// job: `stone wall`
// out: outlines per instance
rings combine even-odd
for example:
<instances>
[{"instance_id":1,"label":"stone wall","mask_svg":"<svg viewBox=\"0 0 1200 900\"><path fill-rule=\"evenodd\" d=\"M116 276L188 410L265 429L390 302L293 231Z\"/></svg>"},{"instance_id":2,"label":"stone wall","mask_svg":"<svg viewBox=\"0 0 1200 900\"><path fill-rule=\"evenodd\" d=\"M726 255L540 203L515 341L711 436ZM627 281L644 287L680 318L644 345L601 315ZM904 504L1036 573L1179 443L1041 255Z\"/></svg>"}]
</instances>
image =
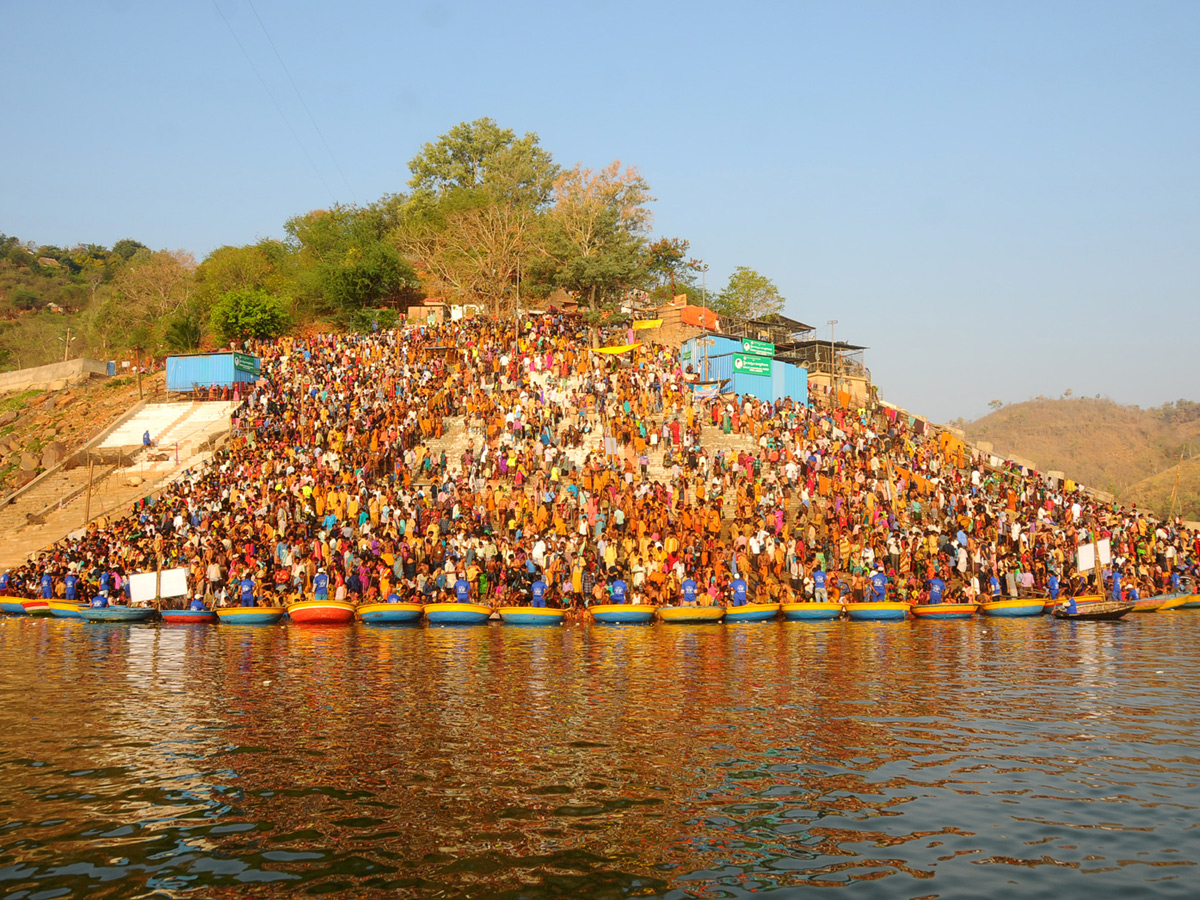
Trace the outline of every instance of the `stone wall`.
<instances>
[{"instance_id":1,"label":"stone wall","mask_svg":"<svg viewBox=\"0 0 1200 900\"><path fill-rule=\"evenodd\" d=\"M107 364L103 361L82 358L64 362L0 373L0 394L17 392L34 389L51 390L60 390L68 384L84 380L94 375L107 376Z\"/></svg>"}]
</instances>

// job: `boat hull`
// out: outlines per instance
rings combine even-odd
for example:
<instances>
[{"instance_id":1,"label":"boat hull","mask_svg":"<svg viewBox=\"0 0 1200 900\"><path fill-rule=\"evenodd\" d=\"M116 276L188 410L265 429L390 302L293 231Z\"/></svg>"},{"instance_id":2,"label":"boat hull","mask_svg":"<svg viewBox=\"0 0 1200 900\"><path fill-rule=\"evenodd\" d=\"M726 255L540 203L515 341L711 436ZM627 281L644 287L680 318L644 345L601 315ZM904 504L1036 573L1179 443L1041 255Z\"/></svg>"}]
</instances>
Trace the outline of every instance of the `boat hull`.
<instances>
[{"instance_id":1,"label":"boat hull","mask_svg":"<svg viewBox=\"0 0 1200 900\"><path fill-rule=\"evenodd\" d=\"M564 619L565 613L563 609L526 606L506 607L498 610L500 617L505 624L520 625L561 625Z\"/></svg>"},{"instance_id":2,"label":"boat hull","mask_svg":"<svg viewBox=\"0 0 1200 900\"><path fill-rule=\"evenodd\" d=\"M1173 608L1177 609L1200 609L1200 595L1186 595L1187 599Z\"/></svg>"},{"instance_id":3,"label":"boat hull","mask_svg":"<svg viewBox=\"0 0 1200 900\"><path fill-rule=\"evenodd\" d=\"M766 621L775 619L780 609L781 605L777 603L756 603L726 607L724 621L728 623L752 623Z\"/></svg>"},{"instance_id":4,"label":"boat hull","mask_svg":"<svg viewBox=\"0 0 1200 900\"><path fill-rule=\"evenodd\" d=\"M123 606L89 607L82 614L87 621L93 623L132 623L149 621L157 615L157 610L151 607L129 607Z\"/></svg>"},{"instance_id":5,"label":"boat hull","mask_svg":"<svg viewBox=\"0 0 1200 900\"><path fill-rule=\"evenodd\" d=\"M34 599L32 600L26 600L21 603L24 610L25 614L32 616L52 616L52 611L50 605L50 601L43 599Z\"/></svg>"},{"instance_id":6,"label":"boat hull","mask_svg":"<svg viewBox=\"0 0 1200 900\"><path fill-rule=\"evenodd\" d=\"M1080 608L1076 603L1078 611L1074 613L1068 612L1065 607L1056 607L1050 614L1057 619L1076 621L1110 621L1120 619L1132 610L1132 604L1109 601L1090 603Z\"/></svg>"},{"instance_id":7,"label":"boat hull","mask_svg":"<svg viewBox=\"0 0 1200 900\"><path fill-rule=\"evenodd\" d=\"M81 619L83 611L90 605L74 601L56 600L51 600L50 605L51 615L56 618L73 619Z\"/></svg>"},{"instance_id":8,"label":"boat hull","mask_svg":"<svg viewBox=\"0 0 1200 900\"><path fill-rule=\"evenodd\" d=\"M215 610L218 620L221 624L242 625L274 625L281 620L286 610L281 607L225 607Z\"/></svg>"},{"instance_id":9,"label":"boat hull","mask_svg":"<svg viewBox=\"0 0 1200 900\"><path fill-rule=\"evenodd\" d=\"M915 618L926 620L947 620L970 619L975 615L978 609L977 605L972 603L959 604L943 603L941 604L920 604L912 606L911 613Z\"/></svg>"},{"instance_id":10,"label":"boat hull","mask_svg":"<svg viewBox=\"0 0 1200 900\"><path fill-rule=\"evenodd\" d=\"M189 609L165 609L159 611L163 622L169 624L211 624L219 621L216 613L210 609L197 610Z\"/></svg>"},{"instance_id":11,"label":"boat hull","mask_svg":"<svg viewBox=\"0 0 1200 900\"><path fill-rule=\"evenodd\" d=\"M1045 604L1041 598L1031 598L1027 599L1007 599L996 601L987 601L981 604L981 611L985 616L994 617L1030 617L1044 614Z\"/></svg>"},{"instance_id":12,"label":"boat hull","mask_svg":"<svg viewBox=\"0 0 1200 900\"><path fill-rule=\"evenodd\" d=\"M333 600L312 600L295 603L287 607L288 618L295 624L311 624L332 625L349 624L354 620L355 606L349 602Z\"/></svg>"},{"instance_id":13,"label":"boat hull","mask_svg":"<svg viewBox=\"0 0 1200 900\"><path fill-rule=\"evenodd\" d=\"M378 625L412 623L417 622L422 618L423 606L417 603L375 603L360 606L357 610L360 620L365 623Z\"/></svg>"},{"instance_id":14,"label":"boat hull","mask_svg":"<svg viewBox=\"0 0 1200 900\"><path fill-rule=\"evenodd\" d=\"M622 604L602 604L588 608L593 621L605 624L644 624L652 621L655 611L653 607L644 605Z\"/></svg>"},{"instance_id":15,"label":"boat hull","mask_svg":"<svg viewBox=\"0 0 1200 900\"><path fill-rule=\"evenodd\" d=\"M486 624L492 612L490 607L481 604L463 603L433 603L424 608L425 615L428 622L435 625Z\"/></svg>"},{"instance_id":16,"label":"boat hull","mask_svg":"<svg viewBox=\"0 0 1200 900\"><path fill-rule=\"evenodd\" d=\"M848 617L853 621L899 621L907 618L909 610L908 604L896 601L887 601L880 603L847 603L846 610Z\"/></svg>"},{"instance_id":17,"label":"boat hull","mask_svg":"<svg viewBox=\"0 0 1200 900\"><path fill-rule=\"evenodd\" d=\"M717 606L703 607L687 607L667 606L659 608L658 613L660 620L665 623L682 624L708 623L719 622L724 618L726 611L724 607Z\"/></svg>"},{"instance_id":18,"label":"boat hull","mask_svg":"<svg viewBox=\"0 0 1200 900\"><path fill-rule=\"evenodd\" d=\"M794 621L825 621L837 619L841 615L843 608L841 604L836 602L802 602L783 604L782 610L785 620Z\"/></svg>"},{"instance_id":19,"label":"boat hull","mask_svg":"<svg viewBox=\"0 0 1200 900\"><path fill-rule=\"evenodd\" d=\"M22 604L17 601L12 601L4 600L0 602L0 613L15 615L26 615L25 610Z\"/></svg>"},{"instance_id":20,"label":"boat hull","mask_svg":"<svg viewBox=\"0 0 1200 900\"><path fill-rule=\"evenodd\" d=\"M1166 608L1169 603L1179 598L1179 594L1165 594L1137 599L1133 604L1133 608L1132 612L1138 613L1153 612Z\"/></svg>"}]
</instances>

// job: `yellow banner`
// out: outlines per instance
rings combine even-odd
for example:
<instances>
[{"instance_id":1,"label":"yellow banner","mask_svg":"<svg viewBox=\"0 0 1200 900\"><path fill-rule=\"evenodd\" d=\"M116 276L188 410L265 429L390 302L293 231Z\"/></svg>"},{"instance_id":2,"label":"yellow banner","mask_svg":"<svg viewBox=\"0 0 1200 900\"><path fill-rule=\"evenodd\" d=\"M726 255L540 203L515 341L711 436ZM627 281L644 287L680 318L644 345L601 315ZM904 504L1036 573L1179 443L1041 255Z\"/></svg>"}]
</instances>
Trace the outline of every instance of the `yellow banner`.
<instances>
[{"instance_id":1,"label":"yellow banner","mask_svg":"<svg viewBox=\"0 0 1200 900\"><path fill-rule=\"evenodd\" d=\"M613 346L598 348L593 348L592 352L603 354L618 354L628 352L640 347L640 342L632 344L617 346Z\"/></svg>"},{"instance_id":2,"label":"yellow banner","mask_svg":"<svg viewBox=\"0 0 1200 900\"><path fill-rule=\"evenodd\" d=\"M643 330L659 328L662 325L663 319L654 319L652 320L636 320L632 322L632 330Z\"/></svg>"}]
</instances>

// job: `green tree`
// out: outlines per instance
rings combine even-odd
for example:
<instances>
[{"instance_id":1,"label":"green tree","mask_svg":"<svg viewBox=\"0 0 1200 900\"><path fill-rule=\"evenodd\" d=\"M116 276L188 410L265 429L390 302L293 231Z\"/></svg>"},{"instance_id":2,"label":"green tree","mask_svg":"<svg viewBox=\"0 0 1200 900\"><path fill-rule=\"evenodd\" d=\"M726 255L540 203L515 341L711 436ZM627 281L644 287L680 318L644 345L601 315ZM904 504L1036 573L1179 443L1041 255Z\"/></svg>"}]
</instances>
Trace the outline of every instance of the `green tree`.
<instances>
[{"instance_id":1,"label":"green tree","mask_svg":"<svg viewBox=\"0 0 1200 900\"><path fill-rule=\"evenodd\" d=\"M772 281L749 267L740 266L735 269L726 286L717 297L713 305L714 310L722 315L737 319L752 319L784 312L785 299Z\"/></svg>"},{"instance_id":2,"label":"green tree","mask_svg":"<svg viewBox=\"0 0 1200 900\"><path fill-rule=\"evenodd\" d=\"M214 332L224 340L239 340L251 337L260 338L274 338L285 332L290 324L290 318L283 300L258 289L239 289L222 294L214 304L211 311L211 326Z\"/></svg>"},{"instance_id":3,"label":"green tree","mask_svg":"<svg viewBox=\"0 0 1200 900\"><path fill-rule=\"evenodd\" d=\"M203 337L203 324L199 315L194 312L188 312L176 316L169 321L165 334L164 343L172 351L183 353L192 352L200 348Z\"/></svg>"},{"instance_id":4,"label":"green tree","mask_svg":"<svg viewBox=\"0 0 1200 900\"><path fill-rule=\"evenodd\" d=\"M408 185L414 190L413 199L418 202L427 202L458 190L470 190L487 186L499 189L510 198L524 195L538 204L549 196L556 170L549 153L541 148L538 136L531 132L518 139L512 130L500 128L494 120L485 117L470 123L460 123L436 141L425 144L421 151L409 164L412 177Z\"/></svg>"},{"instance_id":5,"label":"green tree","mask_svg":"<svg viewBox=\"0 0 1200 900\"><path fill-rule=\"evenodd\" d=\"M118 241L113 245L112 252L121 259L128 260L141 251L150 249L143 244L135 240L126 238Z\"/></svg>"}]
</instances>

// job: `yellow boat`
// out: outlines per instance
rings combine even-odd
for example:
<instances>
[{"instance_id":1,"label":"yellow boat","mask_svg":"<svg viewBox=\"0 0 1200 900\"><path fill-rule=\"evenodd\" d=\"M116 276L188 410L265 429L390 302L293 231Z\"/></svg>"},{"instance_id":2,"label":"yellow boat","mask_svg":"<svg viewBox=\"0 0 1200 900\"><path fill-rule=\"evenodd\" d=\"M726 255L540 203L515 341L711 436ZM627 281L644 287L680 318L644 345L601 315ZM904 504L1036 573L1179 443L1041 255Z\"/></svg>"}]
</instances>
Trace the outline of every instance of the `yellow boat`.
<instances>
[{"instance_id":1,"label":"yellow boat","mask_svg":"<svg viewBox=\"0 0 1200 900\"><path fill-rule=\"evenodd\" d=\"M791 621L826 621L836 619L841 615L843 608L841 602L829 601L823 602L806 602L786 603L782 605L782 611L785 619Z\"/></svg>"},{"instance_id":2,"label":"yellow boat","mask_svg":"<svg viewBox=\"0 0 1200 900\"><path fill-rule=\"evenodd\" d=\"M726 607L725 618L725 623L754 622L760 622L775 619L781 607L780 603L748 603L738 606L731 605Z\"/></svg>"},{"instance_id":3,"label":"yellow boat","mask_svg":"<svg viewBox=\"0 0 1200 900\"><path fill-rule=\"evenodd\" d=\"M588 607L587 611L593 622L607 624L643 624L648 623L653 619L655 607L644 604L602 604Z\"/></svg>"},{"instance_id":4,"label":"yellow boat","mask_svg":"<svg viewBox=\"0 0 1200 900\"><path fill-rule=\"evenodd\" d=\"M1043 598L1036 598L989 600L982 603L980 609L984 616L995 617L1026 617L1042 615L1045 611L1045 604Z\"/></svg>"},{"instance_id":5,"label":"yellow boat","mask_svg":"<svg viewBox=\"0 0 1200 900\"><path fill-rule=\"evenodd\" d=\"M501 607L497 610L504 624L519 625L562 625L566 610L557 608L525 606L513 606L511 607Z\"/></svg>"},{"instance_id":6,"label":"yellow boat","mask_svg":"<svg viewBox=\"0 0 1200 900\"><path fill-rule=\"evenodd\" d=\"M1177 609L1185 606L1192 599L1192 595L1182 594L1168 600L1159 607L1159 611L1165 611Z\"/></svg>"},{"instance_id":7,"label":"yellow boat","mask_svg":"<svg viewBox=\"0 0 1200 900\"><path fill-rule=\"evenodd\" d=\"M421 604L408 602L392 603L385 602L361 605L357 609L357 613L361 621L368 624L390 624L418 622L421 618L423 609Z\"/></svg>"},{"instance_id":8,"label":"yellow boat","mask_svg":"<svg viewBox=\"0 0 1200 900\"><path fill-rule=\"evenodd\" d=\"M431 624L487 624L493 610L487 605L472 603L439 602L426 605L423 609L427 621Z\"/></svg>"},{"instance_id":9,"label":"yellow boat","mask_svg":"<svg viewBox=\"0 0 1200 900\"><path fill-rule=\"evenodd\" d=\"M666 606L658 608L658 616L663 623L697 623L718 622L726 615L725 607L718 606L700 607L676 606Z\"/></svg>"},{"instance_id":10,"label":"yellow boat","mask_svg":"<svg viewBox=\"0 0 1200 900\"><path fill-rule=\"evenodd\" d=\"M909 604L899 601L885 601L883 602L867 602L847 603L845 608L850 621L897 621L906 619L909 614Z\"/></svg>"}]
</instances>

